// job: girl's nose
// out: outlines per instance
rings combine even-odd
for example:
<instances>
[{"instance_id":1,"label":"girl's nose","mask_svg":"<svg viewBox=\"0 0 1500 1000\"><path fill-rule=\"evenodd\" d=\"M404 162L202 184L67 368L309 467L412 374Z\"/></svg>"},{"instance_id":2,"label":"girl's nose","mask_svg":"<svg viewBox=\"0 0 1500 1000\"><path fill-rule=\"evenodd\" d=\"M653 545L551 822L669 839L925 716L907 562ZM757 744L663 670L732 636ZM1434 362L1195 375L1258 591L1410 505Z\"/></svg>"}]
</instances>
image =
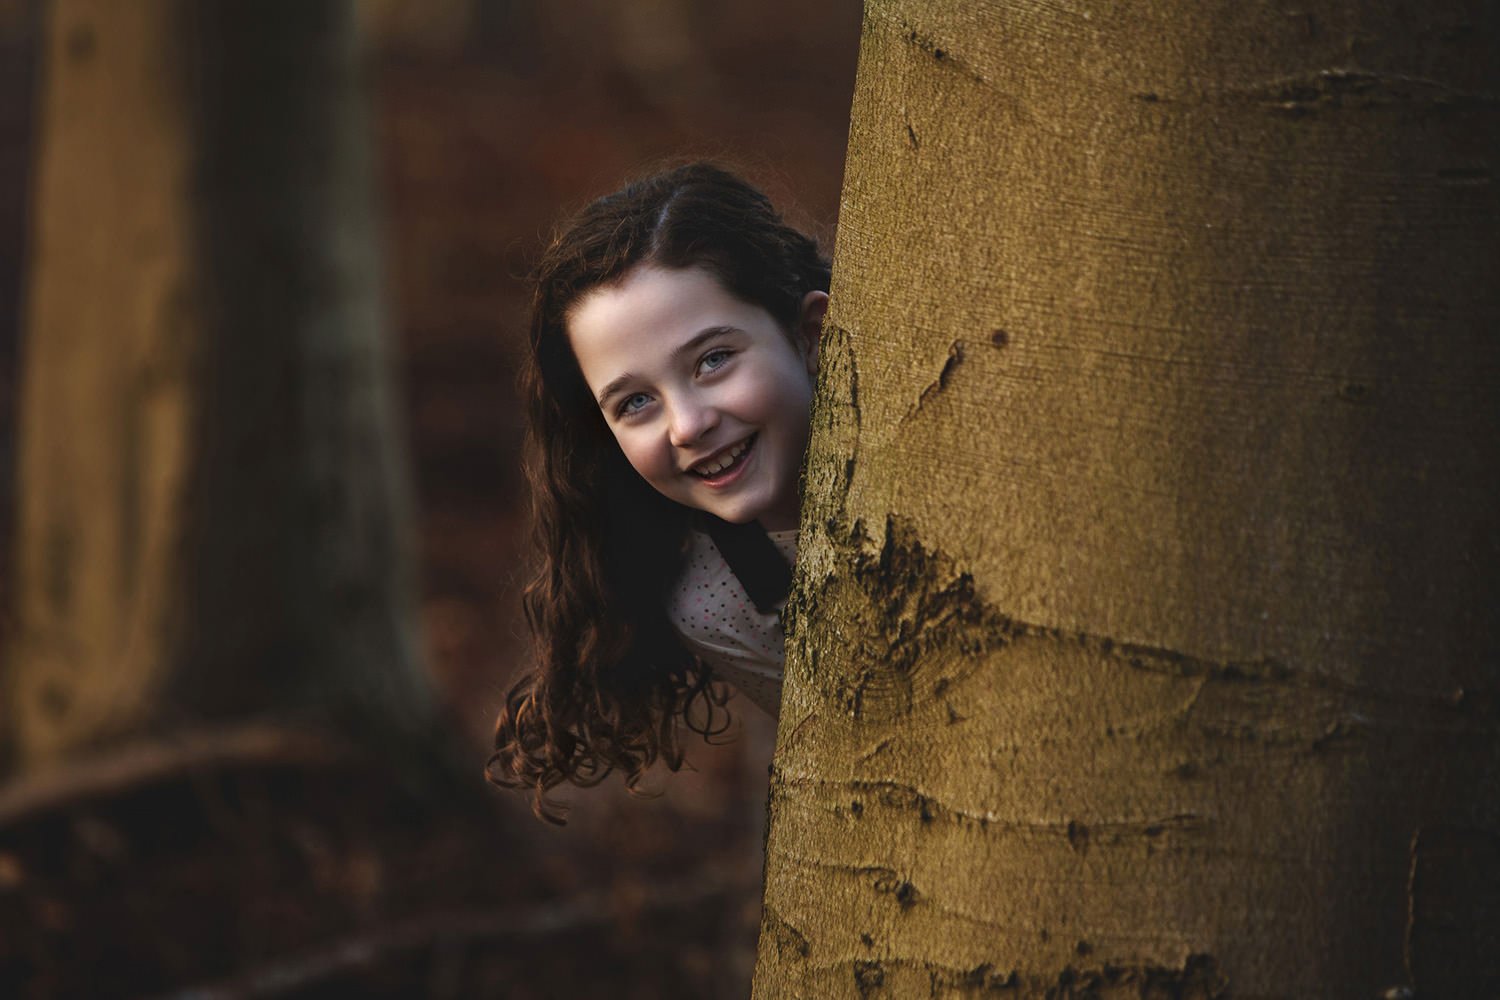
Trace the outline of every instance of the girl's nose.
<instances>
[{"instance_id":1,"label":"girl's nose","mask_svg":"<svg viewBox=\"0 0 1500 1000\"><path fill-rule=\"evenodd\" d=\"M675 447L685 447L693 445L716 426L718 421L718 412L716 408L694 399L677 400L671 405L668 431L670 443Z\"/></svg>"}]
</instances>

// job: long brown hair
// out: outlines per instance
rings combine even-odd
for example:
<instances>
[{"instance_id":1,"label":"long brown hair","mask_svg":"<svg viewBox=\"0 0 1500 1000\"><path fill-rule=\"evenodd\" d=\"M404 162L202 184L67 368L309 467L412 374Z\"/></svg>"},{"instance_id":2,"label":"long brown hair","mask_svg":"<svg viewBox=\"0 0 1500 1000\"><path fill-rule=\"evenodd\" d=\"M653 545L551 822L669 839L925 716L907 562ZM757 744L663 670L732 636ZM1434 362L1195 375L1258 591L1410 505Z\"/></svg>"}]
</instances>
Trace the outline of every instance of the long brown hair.
<instances>
[{"instance_id":1,"label":"long brown hair","mask_svg":"<svg viewBox=\"0 0 1500 1000\"><path fill-rule=\"evenodd\" d=\"M681 646L665 612L669 590L680 573L689 511L656 492L627 464L581 374L566 336L566 312L588 291L617 282L642 263L669 269L703 267L737 298L764 308L792 337L806 293L829 288L829 264L813 239L788 226L761 192L726 170L700 161L649 176L586 206L554 236L535 269L529 349L520 381L528 412L527 471L532 488L538 569L523 599L535 646L536 666L511 688L499 717L487 774L494 784L531 790L536 814L558 823L563 818L545 794L560 783L594 785L618 768L631 790L658 759L675 771L683 763L677 720L707 737L723 732L728 720L723 691L711 685L712 675Z\"/></svg>"}]
</instances>

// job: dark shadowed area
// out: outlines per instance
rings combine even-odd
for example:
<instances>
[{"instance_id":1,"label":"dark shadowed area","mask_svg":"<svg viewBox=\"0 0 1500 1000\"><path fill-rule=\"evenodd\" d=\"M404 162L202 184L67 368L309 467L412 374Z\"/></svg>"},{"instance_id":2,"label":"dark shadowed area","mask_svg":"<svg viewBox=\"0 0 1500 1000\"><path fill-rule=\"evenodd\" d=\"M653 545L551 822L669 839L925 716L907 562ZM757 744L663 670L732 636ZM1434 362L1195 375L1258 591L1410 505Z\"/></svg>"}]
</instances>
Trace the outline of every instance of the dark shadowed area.
<instances>
[{"instance_id":1,"label":"dark shadowed area","mask_svg":"<svg viewBox=\"0 0 1500 1000\"><path fill-rule=\"evenodd\" d=\"M377 758L337 738L253 723L111 744L48 771L24 774L0 751L0 996L310 997L314 996L747 997L760 909L766 776L775 724L746 701L731 701L736 720L725 746L689 742L689 770L656 776L651 797L629 797L615 783L567 794L571 823L560 830L534 820L523 797L488 788L481 777L495 711L528 654L518 595L526 577L521 410L513 380L525 326L526 272L557 218L656 163L705 155L734 165L762 186L794 222L832 244L859 33L859 3L560 0L361 0L390 318L395 341L399 412L415 493L416 580L423 669L434 683L450 745L433 751L466 762L466 772ZM15 650L18 445L38 103L44 83L45 3L0 0L0 656Z\"/></svg>"}]
</instances>

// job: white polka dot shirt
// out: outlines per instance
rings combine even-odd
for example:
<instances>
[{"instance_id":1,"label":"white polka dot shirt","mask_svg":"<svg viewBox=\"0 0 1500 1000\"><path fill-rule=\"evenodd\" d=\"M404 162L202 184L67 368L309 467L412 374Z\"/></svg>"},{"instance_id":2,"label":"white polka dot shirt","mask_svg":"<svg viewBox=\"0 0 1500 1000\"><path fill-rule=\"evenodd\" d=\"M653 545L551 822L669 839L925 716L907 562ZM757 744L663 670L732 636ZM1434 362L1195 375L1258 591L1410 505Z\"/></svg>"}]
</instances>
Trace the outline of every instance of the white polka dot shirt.
<instances>
[{"instance_id":1,"label":"white polka dot shirt","mask_svg":"<svg viewBox=\"0 0 1500 1000\"><path fill-rule=\"evenodd\" d=\"M669 616L689 652L711 666L716 677L729 682L752 702L775 717L779 708L784 659L784 638L779 614L761 614L708 535L693 529L690 536L685 568L668 602ZM790 563L795 562L798 531L794 529L767 534Z\"/></svg>"}]
</instances>

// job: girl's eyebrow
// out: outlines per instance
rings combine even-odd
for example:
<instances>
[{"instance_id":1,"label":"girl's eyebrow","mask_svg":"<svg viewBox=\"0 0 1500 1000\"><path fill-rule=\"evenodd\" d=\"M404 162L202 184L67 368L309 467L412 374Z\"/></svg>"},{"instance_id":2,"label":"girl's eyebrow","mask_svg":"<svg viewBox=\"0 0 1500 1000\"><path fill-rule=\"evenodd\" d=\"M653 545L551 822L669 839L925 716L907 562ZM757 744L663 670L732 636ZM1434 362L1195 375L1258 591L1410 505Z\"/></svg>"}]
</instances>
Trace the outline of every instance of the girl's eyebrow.
<instances>
[{"instance_id":1,"label":"girl's eyebrow","mask_svg":"<svg viewBox=\"0 0 1500 1000\"><path fill-rule=\"evenodd\" d=\"M627 383L635 377L632 373L626 372L618 376L606 385L597 397L599 408L604 409L609 398L615 394Z\"/></svg>"},{"instance_id":2,"label":"girl's eyebrow","mask_svg":"<svg viewBox=\"0 0 1500 1000\"><path fill-rule=\"evenodd\" d=\"M692 352L706 342L718 336L742 332L739 327L725 325L716 325L704 329L673 350L671 357L675 361ZM599 406L603 409L610 397L618 392L635 377L633 373L625 372L613 379L603 387L597 398Z\"/></svg>"},{"instance_id":3,"label":"girl's eyebrow","mask_svg":"<svg viewBox=\"0 0 1500 1000\"><path fill-rule=\"evenodd\" d=\"M707 341L721 335L731 334L740 332L739 328L726 325L717 325L704 329L674 350L671 355L675 361L685 355L691 353Z\"/></svg>"}]
</instances>

